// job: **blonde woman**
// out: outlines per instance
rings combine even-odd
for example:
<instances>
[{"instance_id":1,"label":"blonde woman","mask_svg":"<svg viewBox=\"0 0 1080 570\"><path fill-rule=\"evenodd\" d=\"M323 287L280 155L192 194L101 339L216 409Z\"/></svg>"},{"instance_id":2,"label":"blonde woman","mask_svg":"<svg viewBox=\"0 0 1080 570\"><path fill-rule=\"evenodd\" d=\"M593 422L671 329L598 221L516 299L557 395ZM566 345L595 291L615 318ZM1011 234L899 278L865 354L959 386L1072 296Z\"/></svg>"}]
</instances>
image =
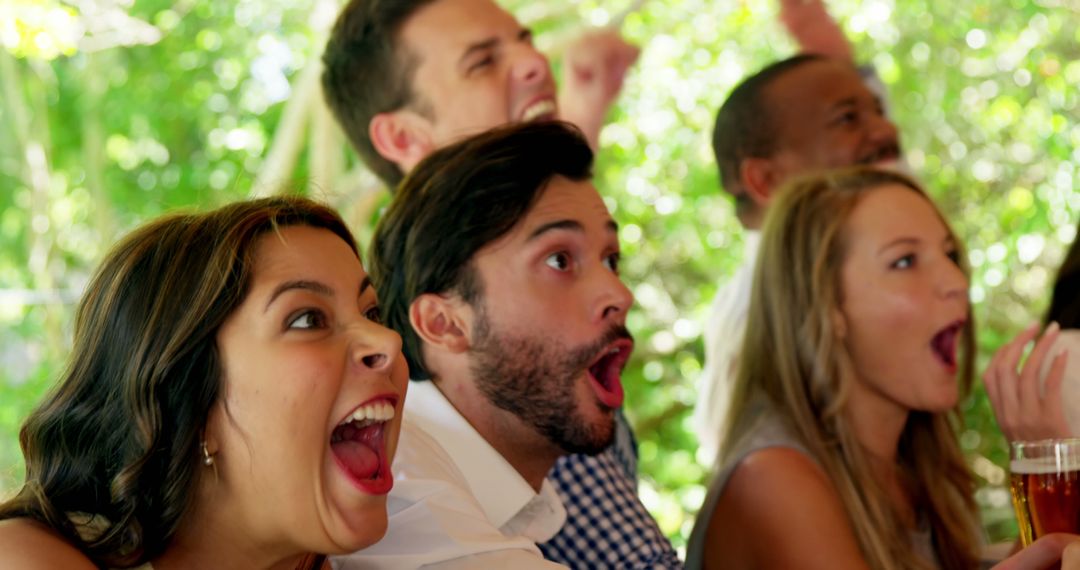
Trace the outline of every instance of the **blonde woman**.
<instances>
[{"instance_id":1,"label":"blonde woman","mask_svg":"<svg viewBox=\"0 0 1080 570\"><path fill-rule=\"evenodd\" d=\"M765 223L733 403L734 413L722 447L719 468L690 540L688 568L968 569L978 567L981 545L972 478L955 435L960 403L971 385L973 341L967 290L967 271L957 238L919 186L901 174L862 167L798 180L778 195ZM1058 556L1067 541L1057 536L1009 563L1011 568L1036 568Z\"/></svg>"}]
</instances>

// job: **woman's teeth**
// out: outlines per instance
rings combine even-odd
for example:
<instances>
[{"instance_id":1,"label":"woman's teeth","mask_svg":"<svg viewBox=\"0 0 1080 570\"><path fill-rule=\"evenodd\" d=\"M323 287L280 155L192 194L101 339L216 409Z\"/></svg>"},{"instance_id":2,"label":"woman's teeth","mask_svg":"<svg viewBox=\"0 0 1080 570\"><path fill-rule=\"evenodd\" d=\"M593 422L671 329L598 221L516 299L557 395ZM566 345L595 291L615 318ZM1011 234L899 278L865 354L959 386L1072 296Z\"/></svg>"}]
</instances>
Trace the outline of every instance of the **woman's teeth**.
<instances>
[{"instance_id":1,"label":"woman's teeth","mask_svg":"<svg viewBox=\"0 0 1080 570\"><path fill-rule=\"evenodd\" d=\"M387 402L376 402L362 406L357 409L341 423L356 422L366 426L376 422L384 422L395 418L395 409L393 405Z\"/></svg>"}]
</instances>

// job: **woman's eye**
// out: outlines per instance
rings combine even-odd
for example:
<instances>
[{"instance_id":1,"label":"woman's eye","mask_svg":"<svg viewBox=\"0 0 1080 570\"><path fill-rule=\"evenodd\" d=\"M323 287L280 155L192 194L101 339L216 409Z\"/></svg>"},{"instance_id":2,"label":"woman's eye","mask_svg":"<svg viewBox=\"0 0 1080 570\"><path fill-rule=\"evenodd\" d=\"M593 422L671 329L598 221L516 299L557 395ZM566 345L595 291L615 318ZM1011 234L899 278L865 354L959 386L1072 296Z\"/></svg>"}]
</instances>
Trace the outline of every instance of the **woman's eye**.
<instances>
[{"instance_id":1,"label":"woman's eye","mask_svg":"<svg viewBox=\"0 0 1080 570\"><path fill-rule=\"evenodd\" d=\"M960 264L960 254L959 250L953 250L946 252L947 257L955 264L959 266Z\"/></svg>"},{"instance_id":2,"label":"woman's eye","mask_svg":"<svg viewBox=\"0 0 1080 570\"><path fill-rule=\"evenodd\" d=\"M905 269L909 268L913 266L915 262L915 254L908 254L898 259L892 263L891 267L897 269Z\"/></svg>"},{"instance_id":3,"label":"woman's eye","mask_svg":"<svg viewBox=\"0 0 1080 570\"><path fill-rule=\"evenodd\" d=\"M383 324L383 321L380 308L376 305L375 305L364 311L364 317L368 320L379 324Z\"/></svg>"},{"instance_id":4,"label":"woman's eye","mask_svg":"<svg viewBox=\"0 0 1080 570\"><path fill-rule=\"evenodd\" d=\"M619 269L619 263L622 256L618 253L613 253L604 258L604 263L606 267L615 273L618 273Z\"/></svg>"},{"instance_id":5,"label":"woman's eye","mask_svg":"<svg viewBox=\"0 0 1080 570\"><path fill-rule=\"evenodd\" d=\"M305 310L294 316L288 321L288 329L299 329L303 330L321 328L326 327L326 319L322 312L315 310Z\"/></svg>"},{"instance_id":6,"label":"woman's eye","mask_svg":"<svg viewBox=\"0 0 1080 570\"><path fill-rule=\"evenodd\" d=\"M559 271L567 271L570 269L571 261L570 255L565 252L558 252L550 255L545 259L545 263L550 267Z\"/></svg>"}]
</instances>

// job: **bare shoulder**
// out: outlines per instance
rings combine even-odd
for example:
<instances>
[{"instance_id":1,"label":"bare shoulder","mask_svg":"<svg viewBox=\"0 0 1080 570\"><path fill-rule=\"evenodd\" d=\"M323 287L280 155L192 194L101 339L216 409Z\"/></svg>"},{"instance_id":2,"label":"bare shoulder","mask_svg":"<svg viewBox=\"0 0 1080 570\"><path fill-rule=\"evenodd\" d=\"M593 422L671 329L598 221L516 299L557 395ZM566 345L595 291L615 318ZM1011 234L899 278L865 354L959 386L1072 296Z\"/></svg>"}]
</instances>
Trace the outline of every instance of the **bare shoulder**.
<instances>
[{"instance_id":1,"label":"bare shoulder","mask_svg":"<svg viewBox=\"0 0 1080 570\"><path fill-rule=\"evenodd\" d=\"M726 543L736 550L729 553L745 559L748 566L846 569L864 569L866 565L841 499L826 473L810 457L792 448L773 447L751 453L734 470L724 489L709 527L709 542ZM714 548L714 555L723 554Z\"/></svg>"},{"instance_id":2,"label":"bare shoulder","mask_svg":"<svg viewBox=\"0 0 1080 570\"><path fill-rule=\"evenodd\" d=\"M34 520L22 519L0 520L0 558L3 562L0 566L25 569L29 570L63 568L73 570L91 570L96 568L92 562L76 548L50 529Z\"/></svg>"}]
</instances>

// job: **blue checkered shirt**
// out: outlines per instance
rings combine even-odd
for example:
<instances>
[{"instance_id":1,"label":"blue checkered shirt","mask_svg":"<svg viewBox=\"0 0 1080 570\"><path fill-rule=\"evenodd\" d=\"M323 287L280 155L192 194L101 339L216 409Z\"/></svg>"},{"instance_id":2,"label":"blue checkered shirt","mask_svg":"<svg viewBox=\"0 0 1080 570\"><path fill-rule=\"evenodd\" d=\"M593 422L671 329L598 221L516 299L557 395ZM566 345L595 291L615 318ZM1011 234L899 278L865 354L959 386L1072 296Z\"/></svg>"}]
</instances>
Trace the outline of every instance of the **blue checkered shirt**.
<instances>
[{"instance_id":1,"label":"blue checkered shirt","mask_svg":"<svg viewBox=\"0 0 1080 570\"><path fill-rule=\"evenodd\" d=\"M620 412L617 416L615 443L597 456L578 455L562 456L549 475L567 511L567 522L553 539L538 546L547 559L575 569L631 569L658 568L681 569L682 565L675 551L637 496L636 481L636 443L625 419Z\"/></svg>"}]
</instances>

